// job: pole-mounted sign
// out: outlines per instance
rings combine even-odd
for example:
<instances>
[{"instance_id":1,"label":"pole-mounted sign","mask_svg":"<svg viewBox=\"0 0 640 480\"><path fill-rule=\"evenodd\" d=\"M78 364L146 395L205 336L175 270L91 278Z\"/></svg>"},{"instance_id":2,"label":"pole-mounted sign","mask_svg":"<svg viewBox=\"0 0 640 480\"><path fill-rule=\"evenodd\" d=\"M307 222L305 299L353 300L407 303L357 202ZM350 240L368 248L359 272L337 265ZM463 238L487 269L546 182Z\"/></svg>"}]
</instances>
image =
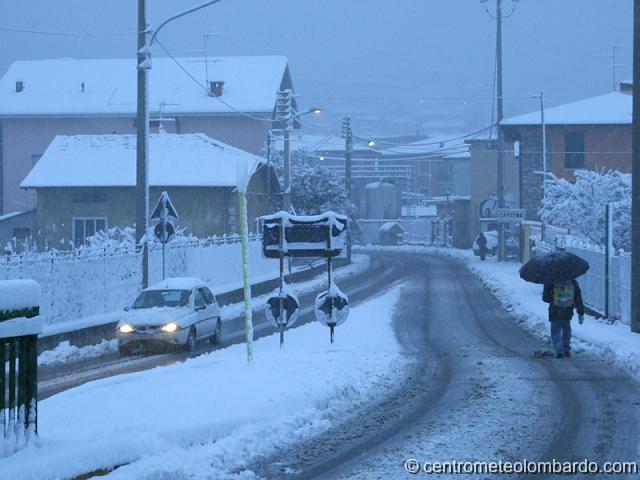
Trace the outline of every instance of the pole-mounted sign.
<instances>
[{"instance_id":1,"label":"pole-mounted sign","mask_svg":"<svg viewBox=\"0 0 640 480\"><path fill-rule=\"evenodd\" d=\"M150 219L157 222L154 228L154 233L162 245L162 278L165 279L165 246L171 239L175 233L175 228L174 224L179 217L177 211L171 201L167 192L163 191L154 209Z\"/></svg>"},{"instance_id":2,"label":"pole-mounted sign","mask_svg":"<svg viewBox=\"0 0 640 480\"><path fill-rule=\"evenodd\" d=\"M267 319L279 328L282 346L284 329L294 322L293 316L298 314L299 304L284 282L283 257L323 257L327 259L328 289L316 298L315 307L316 319L330 328L331 343L334 339L334 329L348 319L348 298L336 286L332 278L332 259L340 254L346 246L347 228L347 217L330 212L314 216L298 216L283 212L261 218L263 235L263 255L267 258L280 258L280 280L281 284L279 292L268 300Z\"/></svg>"}]
</instances>

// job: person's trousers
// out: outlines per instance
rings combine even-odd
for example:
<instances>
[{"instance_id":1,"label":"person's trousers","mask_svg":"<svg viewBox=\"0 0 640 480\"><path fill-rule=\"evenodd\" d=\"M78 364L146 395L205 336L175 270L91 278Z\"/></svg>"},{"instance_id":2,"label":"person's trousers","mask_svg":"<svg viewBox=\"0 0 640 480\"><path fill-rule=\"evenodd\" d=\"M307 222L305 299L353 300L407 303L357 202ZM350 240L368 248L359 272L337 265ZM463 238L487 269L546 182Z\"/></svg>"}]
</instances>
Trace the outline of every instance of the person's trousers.
<instances>
[{"instance_id":1,"label":"person's trousers","mask_svg":"<svg viewBox=\"0 0 640 480\"><path fill-rule=\"evenodd\" d=\"M571 332L571 320L554 320L550 322L551 339L556 353L558 354L562 354L566 352L570 352Z\"/></svg>"}]
</instances>

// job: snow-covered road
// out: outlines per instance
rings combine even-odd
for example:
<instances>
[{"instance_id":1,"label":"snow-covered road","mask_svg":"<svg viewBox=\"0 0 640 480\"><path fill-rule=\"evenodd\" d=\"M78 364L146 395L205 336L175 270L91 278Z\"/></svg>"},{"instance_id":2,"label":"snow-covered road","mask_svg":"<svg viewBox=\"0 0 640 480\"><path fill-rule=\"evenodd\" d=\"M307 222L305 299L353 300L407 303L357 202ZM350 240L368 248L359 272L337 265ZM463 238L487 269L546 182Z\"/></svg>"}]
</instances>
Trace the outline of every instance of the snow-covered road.
<instances>
[{"instance_id":1,"label":"snow-covered road","mask_svg":"<svg viewBox=\"0 0 640 480\"><path fill-rule=\"evenodd\" d=\"M541 340L526 332L499 304L462 262L451 258L426 254L374 252L374 257L393 265L402 265L406 282L393 320L396 336L412 364L398 388L384 400L373 402L355 413L346 422L291 450L263 460L255 469L266 478L317 478L338 480L393 479L408 477L403 466L405 460L431 461L565 460L638 461L639 391L637 383L607 361L588 352L580 352L570 360L535 358L531 354L546 347ZM296 471L297 475L272 475L274 462L287 466L286 472Z\"/></svg>"},{"instance_id":2,"label":"snow-covered road","mask_svg":"<svg viewBox=\"0 0 640 480\"><path fill-rule=\"evenodd\" d=\"M233 409L224 416L239 423L235 426L217 423L200 427L195 416L190 423L174 425L182 434L176 441L170 424L162 435L150 434L145 445L134 439L108 457L100 458L99 466L127 465L110 473L113 478L226 478L303 479L355 480L408 478L403 465L408 458L424 462L451 461L548 460L637 461L640 420L639 384L597 352L584 350L565 360L533 357L533 352L546 349L543 339L525 330L512 313L507 312L460 259L423 252L372 250L371 270L343 281L354 305L364 305L349 323L349 347L334 354L357 360L342 375L319 377L307 386L304 371L321 365L325 358L301 355L292 371L303 380L292 392L309 403L299 416L288 418L261 414L239 427L244 413ZM175 356L134 359L134 367L118 365L99 374L104 376L176 362ZM100 391L101 382L81 388L78 398L73 391L42 404L41 415L45 415L47 404L62 407L67 399L81 411L81 395ZM167 373L210 368L208 357L225 362L226 350L167 369ZM39 458L41 453L31 448L8 462L14 472L36 472L37 463L25 471L26 457ZM145 392L127 376L104 381L106 385ZM319 398L342 391L334 409L316 410ZM241 327L232 322L230 343L242 341ZM57 408L55 422L72 432L75 427L65 427L64 408ZM164 442L174 442L175 456L166 457ZM161 368L140 376L141 383L158 376ZM267 369L258 374L287 382ZM249 402L259 410L264 407L259 396ZM312 320L311 312L305 312L301 325ZM266 397L275 405L287 398ZM221 405L243 405L232 398ZM120 402L123 415L130 415L125 403ZM289 335L313 338L297 330ZM272 333L258 325L260 336ZM314 294L308 294L301 303L308 304ZM323 330L317 325L301 327L307 329ZM236 391L233 380L226 388ZM78 381L78 372L74 373L71 383ZM185 464L176 466L175 457Z\"/></svg>"}]
</instances>

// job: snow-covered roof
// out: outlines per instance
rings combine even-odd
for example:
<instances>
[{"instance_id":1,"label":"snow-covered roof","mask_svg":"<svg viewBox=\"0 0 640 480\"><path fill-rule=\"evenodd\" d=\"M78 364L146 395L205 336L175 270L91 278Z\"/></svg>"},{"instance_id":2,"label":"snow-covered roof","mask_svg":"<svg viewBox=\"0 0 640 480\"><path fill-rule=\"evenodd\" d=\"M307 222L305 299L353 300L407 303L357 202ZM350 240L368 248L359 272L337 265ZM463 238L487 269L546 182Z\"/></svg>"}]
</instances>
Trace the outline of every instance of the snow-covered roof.
<instances>
[{"instance_id":1,"label":"snow-covered roof","mask_svg":"<svg viewBox=\"0 0 640 480\"><path fill-rule=\"evenodd\" d=\"M41 158L20 185L24 188L73 187L133 187L136 183L136 135L73 135L75 136L56 136ZM245 161L250 175L254 173L264 159L210 138L203 134L172 134L162 133L149 136L149 186L237 187L237 164Z\"/></svg>"},{"instance_id":2,"label":"snow-covered roof","mask_svg":"<svg viewBox=\"0 0 640 480\"><path fill-rule=\"evenodd\" d=\"M176 277L172 278L168 278L162 281L147 288L146 290L190 290L204 285L202 281L196 278L188 277Z\"/></svg>"},{"instance_id":3,"label":"snow-covered roof","mask_svg":"<svg viewBox=\"0 0 640 480\"><path fill-rule=\"evenodd\" d=\"M136 112L136 59L63 59L23 60L14 62L0 80L0 116L77 115L123 115L134 116ZM219 99L243 112L271 113L275 107L276 96L287 70L287 58L283 56L241 56L237 57L209 57L205 67L205 57L187 57L176 59L201 85L188 76L171 58L154 56L149 76L149 104L151 113L161 112L168 114L228 114L234 112ZM208 81L225 81L221 99L208 95ZM16 93L16 82L22 82L23 90Z\"/></svg>"},{"instance_id":4,"label":"snow-covered roof","mask_svg":"<svg viewBox=\"0 0 640 480\"><path fill-rule=\"evenodd\" d=\"M547 125L621 125L632 124L632 109L633 97L629 94L618 92L613 92L608 94L590 98L576 102L565 104L550 108L545 108L545 121ZM526 125L541 125L541 114L539 110L530 113L508 118L500 122L503 126Z\"/></svg>"}]
</instances>

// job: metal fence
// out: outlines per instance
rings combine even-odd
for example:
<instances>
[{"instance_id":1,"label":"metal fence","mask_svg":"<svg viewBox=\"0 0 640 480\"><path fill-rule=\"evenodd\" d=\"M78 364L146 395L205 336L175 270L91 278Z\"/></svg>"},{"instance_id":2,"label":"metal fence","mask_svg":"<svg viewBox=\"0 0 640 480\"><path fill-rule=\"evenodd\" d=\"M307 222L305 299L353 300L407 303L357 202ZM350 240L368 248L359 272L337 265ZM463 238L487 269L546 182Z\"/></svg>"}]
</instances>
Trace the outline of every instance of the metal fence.
<instances>
[{"instance_id":1,"label":"metal fence","mask_svg":"<svg viewBox=\"0 0 640 480\"><path fill-rule=\"evenodd\" d=\"M606 253L603 247L567 235L558 237L554 244L542 242L536 242L535 250L538 254L557 249L562 249L575 254L588 261L590 265L589 271L578 279L582 292L585 305L592 310L611 319L618 320L629 325L631 317L631 258L630 253L619 251L610 256L609 275L606 271ZM608 282L608 300L606 296Z\"/></svg>"},{"instance_id":2,"label":"metal fence","mask_svg":"<svg viewBox=\"0 0 640 480\"><path fill-rule=\"evenodd\" d=\"M131 303L140 290L142 274L142 255L132 246L94 247L68 251L29 252L0 258L0 280L28 278L38 281L42 285L41 315L47 325L78 319L120 310ZM166 273L168 277L195 276L210 284L228 285L242 282L238 235L206 238L204 239L182 239L168 244L166 248ZM278 269L276 264L262 259L260 236L251 234L249 248L252 273L260 277ZM150 285L162 279L162 254L160 245L153 245L150 250Z\"/></svg>"}]
</instances>

